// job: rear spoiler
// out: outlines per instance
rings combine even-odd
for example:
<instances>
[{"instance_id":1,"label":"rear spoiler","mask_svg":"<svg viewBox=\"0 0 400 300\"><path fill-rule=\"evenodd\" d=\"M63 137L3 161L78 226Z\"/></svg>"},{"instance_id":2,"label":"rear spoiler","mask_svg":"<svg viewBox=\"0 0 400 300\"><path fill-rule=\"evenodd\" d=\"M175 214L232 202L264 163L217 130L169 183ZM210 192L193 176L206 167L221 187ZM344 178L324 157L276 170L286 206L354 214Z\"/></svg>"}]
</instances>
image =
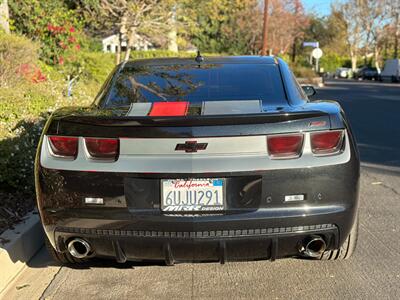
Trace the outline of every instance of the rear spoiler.
<instances>
[{"instance_id":1,"label":"rear spoiler","mask_svg":"<svg viewBox=\"0 0 400 300\"><path fill-rule=\"evenodd\" d=\"M212 115L190 116L164 117L134 116L103 116L99 115L81 116L72 115L63 117L56 117L55 119L63 123L69 123L93 125L98 126L117 127L134 126L143 127L147 126L152 127L157 126L204 126L227 125L252 124L271 123L276 123L299 120L311 118L325 117L329 117L328 113L320 111L306 111L302 112L286 112L250 114L240 115L236 114L230 115Z\"/></svg>"},{"instance_id":2,"label":"rear spoiler","mask_svg":"<svg viewBox=\"0 0 400 300\"><path fill-rule=\"evenodd\" d=\"M286 112L241 115L217 115L201 116L167 117L131 117L111 116L107 117L103 116L73 116L71 115L63 117L58 116L50 118L45 134L50 135L78 136L95 137L102 137L151 138L184 138L207 137L260 135L284 133L315 130L328 130L332 128L331 116L328 113L319 111L307 112ZM343 128L343 123L334 128Z\"/></svg>"}]
</instances>

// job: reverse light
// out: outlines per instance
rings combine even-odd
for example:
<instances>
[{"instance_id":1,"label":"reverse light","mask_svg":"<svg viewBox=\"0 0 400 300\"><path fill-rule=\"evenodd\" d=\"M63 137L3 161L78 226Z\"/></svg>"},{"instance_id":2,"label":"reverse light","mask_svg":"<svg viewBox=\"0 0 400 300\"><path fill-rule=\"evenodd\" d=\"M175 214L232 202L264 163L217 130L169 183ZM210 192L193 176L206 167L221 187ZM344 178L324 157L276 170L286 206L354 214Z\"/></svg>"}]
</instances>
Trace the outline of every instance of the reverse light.
<instances>
[{"instance_id":1,"label":"reverse light","mask_svg":"<svg viewBox=\"0 0 400 300\"><path fill-rule=\"evenodd\" d=\"M338 153L342 147L344 134L343 130L336 130L334 131L317 132L311 133L311 148L313 153L319 155L326 155Z\"/></svg>"},{"instance_id":2,"label":"reverse light","mask_svg":"<svg viewBox=\"0 0 400 300\"><path fill-rule=\"evenodd\" d=\"M303 134L289 134L287 135L277 135L267 136L267 142L268 152L270 157L279 159L288 158L295 158L300 156L302 150L304 137Z\"/></svg>"},{"instance_id":3,"label":"reverse light","mask_svg":"<svg viewBox=\"0 0 400 300\"><path fill-rule=\"evenodd\" d=\"M98 159L116 160L118 156L119 152L119 139L107 138L85 138L85 144L87 151L91 158Z\"/></svg>"},{"instance_id":4,"label":"reverse light","mask_svg":"<svg viewBox=\"0 0 400 300\"><path fill-rule=\"evenodd\" d=\"M85 198L85 204L91 204L100 205L104 204L104 199L102 198L86 197Z\"/></svg>"},{"instance_id":5,"label":"reverse light","mask_svg":"<svg viewBox=\"0 0 400 300\"><path fill-rule=\"evenodd\" d=\"M74 159L76 158L78 151L78 137L58 136L49 136L48 138L52 154L55 156L60 157Z\"/></svg>"}]
</instances>

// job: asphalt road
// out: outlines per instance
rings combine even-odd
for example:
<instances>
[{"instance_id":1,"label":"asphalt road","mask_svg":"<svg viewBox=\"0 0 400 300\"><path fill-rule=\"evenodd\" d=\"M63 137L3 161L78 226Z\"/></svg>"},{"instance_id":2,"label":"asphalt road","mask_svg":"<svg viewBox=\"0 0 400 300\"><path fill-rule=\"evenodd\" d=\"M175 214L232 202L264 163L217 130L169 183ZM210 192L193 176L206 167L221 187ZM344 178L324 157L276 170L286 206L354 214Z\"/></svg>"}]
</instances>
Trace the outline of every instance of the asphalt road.
<instances>
[{"instance_id":1,"label":"asphalt road","mask_svg":"<svg viewBox=\"0 0 400 300\"><path fill-rule=\"evenodd\" d=\"M132 299L211 298L234 299L238 298L289 299L400 299L400 135L400 85L349 81L328 82L327 87L319 90L318 98L339 100L345 109L350 120L360 148L362 160L360 223L360 231L358 249L354 256L348 261L332 261L324 262L293 259L278 260L272 263L268 261L219 264L214 263L202 264L179 264L173 267L154 265L139 265L131 263L120 265L113 262L96 262L88 266L76 269L54 265L43 249L29 264L29 267L19 276L4 296L4 299L114 299L127 298Z\"/></svg>"}]
</instances>

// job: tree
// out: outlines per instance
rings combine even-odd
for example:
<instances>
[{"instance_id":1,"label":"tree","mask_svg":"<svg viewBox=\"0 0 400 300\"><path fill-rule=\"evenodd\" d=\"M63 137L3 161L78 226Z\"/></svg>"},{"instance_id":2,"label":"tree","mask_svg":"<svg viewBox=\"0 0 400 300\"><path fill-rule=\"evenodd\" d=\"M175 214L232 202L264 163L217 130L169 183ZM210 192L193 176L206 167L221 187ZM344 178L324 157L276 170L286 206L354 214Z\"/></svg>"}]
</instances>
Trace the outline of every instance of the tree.
<instances>
[{"instance_id":1,"label":"tree","mask_svg":"<svg viewBox=\"0 0 400 300\"><path fill-rule=\"evenodd\" d=\"M9 18L8 0L0 0L0 29L3 29L5 33L10 33Z\"/></svg>"},{"instance_id":2,"label":"tree","mask_svg":"<svg viewBox=\"0 0 400 300\"><path fill-rule=\"evenodd\" d=\"M349 0L346 2L339 6L338 9L343 16L346 28L347 34L347 40L351 61L351 66L353 71L355 71L357 67L357 64L362 36L362 21L360 17L360 12L358 6L358 0Z\"/></svg>"},{"instance_id":3,"label":"tree","mask_svg":"<svg viewBox=\"0 0 400 300\"><path fill-rule=\"evenodd\" d=\"M391 25L394 29L394 47L393 58L398 58L399 54L399 49L400 29L400 0L394 0L393 2L392 0L392 5L390 13L391 19Z\"/></svg>"},{"instance_id":4,"label":"tree","mask_svg":"<svg viewBox=\"0 0 400 300\"><path fill-rule=\"evenodd\" d=\"M308 17L304 13L303 6L299 0L270 0L270 10L268 34L268 44L269 44L273 54L286 54L296 39L303 37L305 29L306 29L309 21Z\"/></svg>"},{"instance_id":5,"label":"tree","mask_svg":"<svg viewBox=\"0 0 400 300\"><path fill-rule=\"evenodd\" d=\"M374 55L375 66L380 73L380 68L381 52L383 45L383 41L384 35L383 35L385 24L388 20L389 16L389 8L388 4L386 0L359 0L358 3L359 16L361 21L364 35L365 61L371 44Z\"/></svg>"},{"instance_id":6,"label":"tree","mask_svg":"<svg viewBox=\"0 0 400 300\"><path fill-rule=\"evenodd\" d=\"M222 52L225 52L233 54L256 54L260 51L260 47L262 40L262 28L263 14L258 2L251 0L244 1L242 0L237 0L235 1L231 1L232 6L229 12L229 16L225 22L221 25L222 37L222 44L226 45Z\"/></svg>"},{"instance_id":7,"label":"tree","mask_svg":"<svg viewBox=\"0 0 400 300\"><path fill-rule=\"evenodd\" d=\"M207 52L237 54L253 54L258 53L261 41L262 17L262 8L257 0L202 0L200 8L198 2L191 0L186 0L181 7L181 17L185 13L185 20L189 26L185 26L187 40L203 52Z\"/></svg>"},{"instance_id":8,"label":"tree","mask_svg":"<svg viewBox=\"0 0 400 300\"><path fill-rule=\"evenodd\" d=\"M127 49L124 60L129 60L130 52L133 45L134 44L139 33L147 36L156 35L163 38L170 27L175 2L171 0L100 0L100 5L102 13L107 17L111 17L115 22L119 28L120 42L123 36L127 38ZM118 47L118 53L119 53L121 47ZM117 64L118 60L119 55L117 54Z\"/></svg>"},{"instance_id":9,"label":"tree","mask_svg":"<svg viewBox=\"0 0 400 300\"><path fill-rule=\"evenodd\" d=\"M334 53L341 56L348 56L347 45L347 29L346 22L342 13L339 11L332 8L331 13L327 19L327 29L329 40L325 47L326 52Z\"/></svg>"}]
</instances>

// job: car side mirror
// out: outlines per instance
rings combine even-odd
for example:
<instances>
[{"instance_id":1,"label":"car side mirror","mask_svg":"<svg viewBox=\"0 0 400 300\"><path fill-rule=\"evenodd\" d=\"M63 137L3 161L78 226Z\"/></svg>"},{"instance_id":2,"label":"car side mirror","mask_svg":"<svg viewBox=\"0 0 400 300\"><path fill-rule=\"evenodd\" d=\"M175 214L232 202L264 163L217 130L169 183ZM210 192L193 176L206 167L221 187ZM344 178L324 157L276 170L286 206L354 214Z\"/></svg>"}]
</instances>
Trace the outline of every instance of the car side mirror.
<instances>
[{"instance_id":1,"label":"car side mirror","mask_svg":"<svg viewBox=\"0 0 400 300\"><path fill-rule=\"evenodd\" d=\"M303 86L302 87L302 88L307 97L310 97L316 94L316 91L314 87L310 85L305 85Z\"/></svg>"}]
</instances>

